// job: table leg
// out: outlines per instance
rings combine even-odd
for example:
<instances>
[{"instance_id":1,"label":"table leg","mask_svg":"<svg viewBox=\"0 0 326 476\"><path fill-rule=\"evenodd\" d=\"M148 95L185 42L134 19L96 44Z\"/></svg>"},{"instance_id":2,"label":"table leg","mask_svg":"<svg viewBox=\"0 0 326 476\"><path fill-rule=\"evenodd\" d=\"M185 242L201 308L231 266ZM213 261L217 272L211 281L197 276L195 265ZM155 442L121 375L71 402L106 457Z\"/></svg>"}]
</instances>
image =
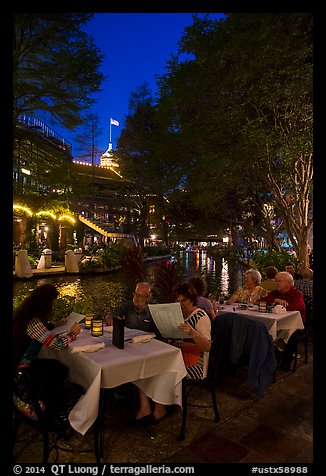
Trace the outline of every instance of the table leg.
<instances>
[{"instance_id":1,"label":"table leg","mask_svg":"<svg viewBox=\"0 0 326 476\"><path fill-rule=\"evenodd\" d=\"M100 390L99 406L99 410L94 429L94 443L96 459L97 463L103 463L104 447L104 428L105 406L105 391L102 387Z\"/></svg>"}]
</instances>

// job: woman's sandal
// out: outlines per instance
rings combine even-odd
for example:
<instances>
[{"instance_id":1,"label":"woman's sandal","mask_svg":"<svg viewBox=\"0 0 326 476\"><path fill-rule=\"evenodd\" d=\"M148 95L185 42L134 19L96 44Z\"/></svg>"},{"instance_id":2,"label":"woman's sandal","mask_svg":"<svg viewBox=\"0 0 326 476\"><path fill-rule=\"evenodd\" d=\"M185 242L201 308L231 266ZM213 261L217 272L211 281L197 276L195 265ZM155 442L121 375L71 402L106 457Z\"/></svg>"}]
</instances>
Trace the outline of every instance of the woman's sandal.
<instances>
[{"instance_id":1,"label":"woman's sandal","mask_svg":"<svg viewBox=\"0 0 326 476\"><path fill-rule=\"evenodd\" d=\"M151 413L147 415L138 419L135 419L136 423L139 425L150 425L155 424L158 420L157 421L153 414L154 413Z\"/></svg>"},{"instance_id":2,"label":"woman's sandal","mask_svg":"<svg viewBox=\"0 0 326 476\"><path fill-rule=\"evenodd\" d=\"M152 430L151 425L156 424L156 421L152 413L150 414L138 419L134 418L133 422L146 436L152 439L154 439L156 435L154 431Z\"/></svg>"}]
</instances>

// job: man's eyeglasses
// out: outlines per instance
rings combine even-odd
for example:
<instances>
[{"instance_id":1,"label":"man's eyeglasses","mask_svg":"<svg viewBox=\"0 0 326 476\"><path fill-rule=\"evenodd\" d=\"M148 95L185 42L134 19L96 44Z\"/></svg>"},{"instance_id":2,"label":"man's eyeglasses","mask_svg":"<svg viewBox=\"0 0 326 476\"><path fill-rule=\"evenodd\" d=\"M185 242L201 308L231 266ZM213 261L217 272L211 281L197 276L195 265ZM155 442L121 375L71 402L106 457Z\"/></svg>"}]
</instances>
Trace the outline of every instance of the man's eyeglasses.
<instances>
[{"instance_id":1,"label":"man's eyeglasses","mask_svg":"<svg viewBox=\"0 0 326 476\"><path fill-rule=\"evenodd\" d=\"M134 292L134 297L136 297L140 299L147 299L151 296L147 295L143 295L135 293Z\"/></svg>"}]
</instances>

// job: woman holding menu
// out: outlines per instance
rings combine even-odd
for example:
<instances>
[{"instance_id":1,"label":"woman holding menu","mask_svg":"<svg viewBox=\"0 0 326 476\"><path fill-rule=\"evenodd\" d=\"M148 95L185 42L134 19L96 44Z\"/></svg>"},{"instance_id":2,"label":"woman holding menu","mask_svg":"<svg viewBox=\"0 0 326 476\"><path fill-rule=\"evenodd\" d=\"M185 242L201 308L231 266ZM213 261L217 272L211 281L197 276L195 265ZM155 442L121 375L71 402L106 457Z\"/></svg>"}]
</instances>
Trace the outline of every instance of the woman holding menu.
<instances>
[{"instance_id":1,"label":"woman holding menu","mask_svg":"<svg viewBox=\"0 0 326 476\"><path fill-rule=\"evenodd\" d=\"M183 283L176 287L175 292L177 300L180 304L184 320L178 327L184 334L184 339L181 345L182 352L187 371L187 376L191 378L200 379L205 378L207 374L209 353L211 346L211 323L210 319L205 311L197 307L197 295L192 286L188 283ZM150 399L144 392L140 391L140 408L136 417L136 422L140 424L149 424L154 423L162 419L166 416L166 406L156 402L153 413L151 410Z\"/></svg>"},{"instance_id":2,"label":"woman holding menu","mask_svg":"<svg viewBox=\"0 0 326 476\"><path fill-rule=\"evenodd\" d=\"M194 289L187 283L183 283L175 289L177 299L180 303L185 322L179 325L179 329L186 333L186 337L181 348L189 378L201 379L206 377L207 373L209 352L211 347L211 322L206 312L197 307L197 295Z\"/></svg>"}]
</instances>

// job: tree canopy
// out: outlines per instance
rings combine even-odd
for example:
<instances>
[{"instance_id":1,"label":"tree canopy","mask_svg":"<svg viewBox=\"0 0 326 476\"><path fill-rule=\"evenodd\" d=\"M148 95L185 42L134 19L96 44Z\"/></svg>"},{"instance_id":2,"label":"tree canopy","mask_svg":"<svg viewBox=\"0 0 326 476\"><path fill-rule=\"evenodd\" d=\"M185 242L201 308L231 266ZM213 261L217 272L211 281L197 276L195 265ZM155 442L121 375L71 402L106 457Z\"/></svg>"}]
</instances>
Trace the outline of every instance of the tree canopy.
<instances>
[{"instance_id":1,"label":"tree canopy","mask_svg":"<svg viewBox=\"0 0 326 476\"><path fill-rule=\"evenodd\" d=\"M201 210L204 217L218 216L220 220L236 225L244 225L266 237L271 246L276 245L275 237L279 229L274 217L278 217L303 261L306 254L307 236L312 223L309 211L312 207L313 152L312 141L312 13L231 13L222 21L195 18L192 25L186 28L181 40L179 52L167 65L167 72L159 78L159 93L156 106L156 133L168 154L170 176L179 179L179 187L187 193L188 208ZM151 160L159 160L159 149L155 148Z\"/></svg>"},{"instance_id":2,"label":"tree canopy","mask_svg":"<svg viewBox=\"0 0 326 476\"><path fill-rule=\"evenodd\" d=\"M99 49L94 43L92 38L80 28L92 19L93 13L15 13L13 17L13 118L14 128L18 116L22 114L33 114L37 111L47 111L55 123L70 129L82 124L82 112L93 104L92 94L99 91L104 77L99 70L103 57Z\"/></svg>"}]
</instances>

